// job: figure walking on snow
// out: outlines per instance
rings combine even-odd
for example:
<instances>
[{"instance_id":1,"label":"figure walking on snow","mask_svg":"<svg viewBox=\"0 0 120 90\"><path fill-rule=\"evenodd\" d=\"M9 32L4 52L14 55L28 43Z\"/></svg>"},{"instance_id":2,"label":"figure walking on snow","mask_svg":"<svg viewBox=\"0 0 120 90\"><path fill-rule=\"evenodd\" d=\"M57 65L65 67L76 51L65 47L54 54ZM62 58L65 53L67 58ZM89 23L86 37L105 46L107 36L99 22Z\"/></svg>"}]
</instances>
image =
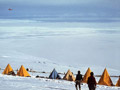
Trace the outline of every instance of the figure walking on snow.
<instances>
[{"instance_id":1,"label":"figure walking on snow","mask_svg":"<svg viewBox=\"0 0 120 90\"><path fill-rule=\"evenodd\" d=\"M88 77L88 81L87 82L89 89L90 90L95 90L96 88L96 80L94 76L94 73L92 71L90 74L90 77Z\"/></svg>"},{"instance_id":2,"label":"figure walking on snow","mask_svg":"<svg viewBox=\"0 0 120 90\"><path fill-rule=\"evenodd\" d=\"M79 86L79 90L81 90L81 82L83 79L81 73L80 75L80 71L79 70L77 75L76 76L76 80L75 81L76 85L75 83L76 90L78 90L78 87L76 86Z\"/></svg>"}]
</instances>

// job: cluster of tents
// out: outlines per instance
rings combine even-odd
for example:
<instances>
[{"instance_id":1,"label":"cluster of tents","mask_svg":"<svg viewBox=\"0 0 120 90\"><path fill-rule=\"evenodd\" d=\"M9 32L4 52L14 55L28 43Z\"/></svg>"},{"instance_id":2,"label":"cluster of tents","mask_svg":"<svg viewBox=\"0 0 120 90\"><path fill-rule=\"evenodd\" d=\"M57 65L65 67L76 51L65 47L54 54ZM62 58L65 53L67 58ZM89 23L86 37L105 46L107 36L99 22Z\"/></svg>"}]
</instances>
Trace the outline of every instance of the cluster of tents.
<instances>
[{"instance_id":1,"label":"cluster of tents","mask_svg":"<svg viewBox=\"0 0 120 90\"><path fill-rule=\"evenodd\" d=\"M20 68L17 72L17 76L30 77L30 75L24 67L22 64ZM9 63L6 68L4 70L2 74L12 75L15 76L16 75L11 66L10 65Z\"/></svg>"},{"instance_id":2,"label":"cluster of tents","mask_svg":"<svg viewBox=\"0 0 120 90\"><path fill-rule=\"evenodd\" d=\"M98 85L99 85L114 86L113 82L112 81L106 68L105 69L101 77L100 78L99 82L98 80ZM23 64L17 72L17 76L30 77L30 75L24 67ZM74 81L75 81L75 78L73 74L69 69L63 78L63 80ZM2 74L12 75L16 75L13 70L11 66L10 65L9 63L6 68L4 70ZM49 76L50 79L62 79L55 69L53 69L53 70ZM83 78L83 82L82 80L83 83L87 83L87 80L90 75L91 71L89 67L85 74ZM115 86L116 86L120 86L120 77L116 84Z\"/></svg>"},{"instance_id":3,"label":"cluster of tents","mask_svg":"<svg viewBox=\"0 0 120 90\"><path fill-rule=\"evenodd\" d=\"M100 85L113 86L115 85L113 83L106 68L105 69L101 77L100 78L100 79L97 84ZM65 80L71 81L75 81L75 78L73 74L69 69L68 71L63 78ZM58 73L57 73L55 69L54 69L50 75L49 78L54 79L60 79L61 78ZM91 71L89 67L85 74L83 78L83 79L82 83L87 83L87 80L90 75ZM115 86L120 86L120 77L116 84Z\"/></svg>"}]
</instances>

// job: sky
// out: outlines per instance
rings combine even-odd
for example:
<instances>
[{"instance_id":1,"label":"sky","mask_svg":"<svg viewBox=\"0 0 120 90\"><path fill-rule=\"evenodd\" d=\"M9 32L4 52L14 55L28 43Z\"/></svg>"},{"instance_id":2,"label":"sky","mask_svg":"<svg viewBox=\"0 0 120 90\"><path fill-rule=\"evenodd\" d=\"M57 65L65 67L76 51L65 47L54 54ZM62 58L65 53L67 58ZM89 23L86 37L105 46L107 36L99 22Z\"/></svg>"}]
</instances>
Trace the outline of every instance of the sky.
<instances>
[{"instance_id":1,"label":"sky","mask_svg":"<svg viewBox=\"0 0 120 90\"><path fill-rule=\"evenodd\" d=\"M94 17L105 18L103 17L112 18L116 18L116 19L120 17L120 0L0 0L0 16L27 16L34 15L38 16L43 15L56 17L54 16L58 15L56 16L61 16L66 17L64 16L74 17L78 16L79 17ZM10 11L8 10L8 8L12 8L14 10Z\"/></svg>"},{"instance_id":2,"label":"sky","mask_svg":"<svg viewBox=\"0 0 120 90\"><path fill-rule=\"evenodd\" d=\"M90 4L97 3L95 4L101 3L105 4L103 3L110 3L107 5L111 4L110 5L118 4L118 6L120 1L118 0L58 0L60 1L56 0L0 0L0 2L5 3L11 4L9 3L18 4L27 4L25 5L29 4L32 5L36 4L41 5L72 5L73 3L73 5L77 4L81 5L79 4Z\"/></svg>"}]
</instances>

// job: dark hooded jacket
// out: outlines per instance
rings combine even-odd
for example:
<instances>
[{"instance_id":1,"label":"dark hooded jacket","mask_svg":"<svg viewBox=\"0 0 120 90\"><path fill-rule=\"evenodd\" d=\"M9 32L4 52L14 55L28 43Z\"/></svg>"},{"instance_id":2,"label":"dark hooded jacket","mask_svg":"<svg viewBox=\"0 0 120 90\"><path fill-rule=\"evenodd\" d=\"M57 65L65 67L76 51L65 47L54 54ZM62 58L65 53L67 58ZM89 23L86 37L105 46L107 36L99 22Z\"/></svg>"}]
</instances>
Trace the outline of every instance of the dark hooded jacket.
<instances>
[{"instance_id":1,"label":"dark hooded jacket","mask_svg":"<svg viewBox=\"0 0 120 90\"><path fill-rule=\"evenodd\" d=\"M96 81L94 76L90 76L88 79L87 83L89 87L96 87Z\"/></svg>"}]
</instances>

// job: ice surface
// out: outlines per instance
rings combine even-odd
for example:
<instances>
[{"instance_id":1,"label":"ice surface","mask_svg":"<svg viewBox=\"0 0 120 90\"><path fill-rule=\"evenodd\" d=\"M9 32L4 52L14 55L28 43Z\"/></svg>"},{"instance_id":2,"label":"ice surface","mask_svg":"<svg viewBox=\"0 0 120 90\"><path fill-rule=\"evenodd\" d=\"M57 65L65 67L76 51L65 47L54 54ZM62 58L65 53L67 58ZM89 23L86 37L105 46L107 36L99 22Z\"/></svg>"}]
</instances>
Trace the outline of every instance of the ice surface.
<instances>
[{"instance_id":1,"label":"ice surface","mask_svg":"<svg viewBox=\"0 0 120 90\"><path fill-rule=\"evenodd\" d=\"M58 72L65 73L69 68L75 75L77 72L77 70L81 70L81 73L84 74L89 66L93 72L94 71L95 75L101 75L105 67L107 68L110 75L116 75L116 76L120 75L119 65L120 51L120 28L118 23L96 23L98 24L92 23L71 23L67 22L61 23L46 23L38 21L26 20L10 20L2 19L4 20L0 20L0 68L3 68L0 70L1 74L3 70L7 65L9 62L12 67L15 70L19 69L22 64L26 67L24 68L29 68L38 72L42 72L43 71L47 72L47 74L39 73L30 73L32 77L30 78L25 78L8 76L0 74L0 90L10 90L14 89L21 90L21 89L26 90L26 89L31 90L66 90L74 90L74 82L69 82L65 81L41 79L35 79L34 77L37 75L48 77L50 73L55 67ZM114 87L98 86L97 90L119 90L119 88ZM81 89L88 90L87 86L85 83L82 87L83 88ZM112 78L114 84L117 82L118 78ZM96 77L97 81L100 79Z\"/></svg>"},{"instance_id":2,"label":"ice surface","mask_svg":"<svg viewBox=\"0 0 120 90\"><path fill-rule=\"evenodd\" d=\"M42 79L37 79L33 77L27 78L21 77L17 77L2 75L0 73L0 85L1 83L0 88L0 90L17 90L15 89L19 90L23 89L21 90L27 90L25 89L30 90L75 90L74 83L75 82L71 82L62 80L58 80ZM114 87L101 86L97 86L97 89L95 90L119 90L120 88ZM86 84L83 84L82 86L82 90L88 90L88 88Z\"/></svg>"}]
</instances>

